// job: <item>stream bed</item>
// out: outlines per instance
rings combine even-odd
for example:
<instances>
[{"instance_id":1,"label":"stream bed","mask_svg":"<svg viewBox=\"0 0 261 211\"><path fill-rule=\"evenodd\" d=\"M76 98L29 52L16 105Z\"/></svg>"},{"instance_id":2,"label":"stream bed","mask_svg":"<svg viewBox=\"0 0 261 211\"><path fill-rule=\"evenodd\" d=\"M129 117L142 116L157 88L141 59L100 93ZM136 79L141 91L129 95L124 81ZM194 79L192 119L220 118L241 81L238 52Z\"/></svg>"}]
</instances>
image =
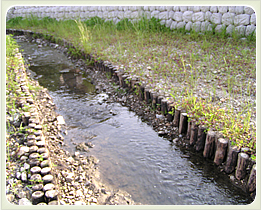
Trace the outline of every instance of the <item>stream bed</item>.
<instances>
[{"instance_id":1,"label":"stream bed","mask_svg":"<svg viewBox=\"0 0 261 211\"><path fill-rule=\"evenodd\" d=\"M229 177L217 169L213 162L203 159L202 155L176 145L165 138L161 137L144 121L127 107L123 106L116 102L106 102L107 93L97 93L90 77L84 74L79 74L70 70L75 69L75 65L62 53L52 47L46 46L38 47L38 43L29 43L18 40L18 43L24 51L24 54L30 62L29 70L33 71L34 78L38 80L40 84L48 89L57 107L57 113L63 116L66 123L66 135L64 135L64 148L71 153L75 153L77 144L84 142L90 143L92 147L86 152L79 153L92 155L99 159L99 169L101 173L101 177L105 184L115 189L121 189L131 194L134 201L141 204L158 205L191 205L195 204L226 205L232 204L239 205L252 203L252 199L240 189L231 184Z\"/></svg>"}]
</instances>

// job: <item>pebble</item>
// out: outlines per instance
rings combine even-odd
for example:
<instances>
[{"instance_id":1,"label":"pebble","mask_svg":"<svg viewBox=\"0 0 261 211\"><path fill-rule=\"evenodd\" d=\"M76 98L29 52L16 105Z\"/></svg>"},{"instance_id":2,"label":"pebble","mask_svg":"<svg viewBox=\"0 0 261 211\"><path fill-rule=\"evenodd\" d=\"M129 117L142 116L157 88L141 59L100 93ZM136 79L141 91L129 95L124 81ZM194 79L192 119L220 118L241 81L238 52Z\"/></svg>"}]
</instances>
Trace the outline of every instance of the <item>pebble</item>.
<instances>
[{"instance_id":1,"label":"pebble","mask_svg":"<svg viewBox=\"0 0 261 211\"><path fill-rule=\"evenodd\" d=\"M42 178L44 183L51 183L52 182L54 178L53 175L49 174L46 175Z\"/></svg>"},{"instance_id":2,"label":"pebble","mask_svg":"<svg viewBox=\"0 0 261 211\"><path fill-rule=\"evenodd\" d=\"M13 202L15 198L16 197L12 194L8 194L7 196L6 194L6 197L9 202Z\"/></svg>"},{"instance_id":3,"label":"pebble","mask_svg":"<svg viewBox=\"0 0 261 211\"><path fill-rule=\"evenodd\" d=\"M27 176L26 172L22 172L21 175L21 179L23 182L27 182Z\"/></svg>"},{"instance_id":4,"label":"pebble","mask_svg":"<svg viewBox=\"0 0 261 211\"><path fill-rule=\"evenodd\" d=\"M86 205L86 203L81 201L76 201L75 200L74 205Z\"/></svg>"},{"instance_id":5,"label":"pebble","mask_svg":"<svg viewBox=\"0 0 261 211\"><path fill-rule=\"evenodd\" d=\"M43 189L43 184L36 184L32 186L32 190L35 191L39 191Z\"/></svg>"},{"instance_id":6,"label":"pebble","mask_svg":"<svg viewBox=\"0 0 261 211\"><path fill-rule=\"evenodd\" d=\"M30 166L28 163L24 163L24 169L27 170L31 167Z\"/></svg>"},{"instance_id":7,"label":"pebble","mask_svg":"<svg viewBox=\"0 0 261 211\"><path fill-rule=\"evenodd\" d=\"M21 156L20 161L24 161L28 159L28 157L26 156Z\"/></svg>"},{"instance_id":8,"label":"pebble","mask_svg":"<svg viewBox=\"0 0 261 211\"><path fill-rule=\"evenodd\" d=\"M57 190L50 190L45 192L45 196L50 199L56 199L59 193Z\"/></svg>"},{"instance_id":9,"label":"pebble","mask_svg":"<svg viewBox=\"0 0 261 211\"><path fill-rule=\"evenodd\" d=\"M46 184L43 188L44 193L45 192L51 190L53 190L55 187L55 185L51 183Z\"/></svg>"},{"instance_id":10,"label":"pebble","mask_svg":"<svg viewBox=\"0 0 261 211\"><path fill-rule=\"evenodd\" d=\"M177 138L176 138L172 140L173 143L177 143L179 139Z\"/></svg>"},{"instance_id":11,"label":"pebble","mask_svg":"<svg viewBox=\"0 0 261 211\"><path fill-rule=\"evenodd\" d=\"M20 147L18 153L17 152L17 157L19 157L23 155L24 155L24 154L29 152L29 147L25 146L21 146L23 147Z\"/></svg>"},{"instance_id":12,"label":"pebble","mask_svg":"<svg viewBox=\"0 0 261 211\"><path fill-rule=\"evenodd\" d=\"M16 177L19 181L21 178L21 173L20 172L16 172Z\"/></svg>"},{"instance_id":13,"label":"pebble","mask_svg":"<svg viewBox=\"0 0 261 211\"><path fill-rule=\"evenodd\" d=\"M66 182L72 182L74 179L74 173L69 173L66 177Z\"/></svg>"},{"instance_id":14,"label":"pebble","mask_svg":"<svg viewBox=\"0 0 261 211\"><path fill-rule=\"evenodd\" d=\"M23 198L19 200L19 205L32 205L32 204L27 198Z\"/></svg>"}]
</instances>

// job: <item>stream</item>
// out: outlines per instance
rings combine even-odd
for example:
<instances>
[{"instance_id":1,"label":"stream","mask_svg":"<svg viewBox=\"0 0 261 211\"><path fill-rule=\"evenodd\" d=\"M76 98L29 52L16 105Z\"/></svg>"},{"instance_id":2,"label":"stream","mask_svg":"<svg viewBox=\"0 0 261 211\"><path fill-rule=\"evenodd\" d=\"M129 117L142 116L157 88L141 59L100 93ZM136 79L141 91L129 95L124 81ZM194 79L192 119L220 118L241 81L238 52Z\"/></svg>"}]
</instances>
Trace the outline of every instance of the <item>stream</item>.
<instances>
[{"instance_id":1,"label":"stream","mask_svg":"<svg viewBox=\"0 0 261 211\"><path fill-rule=\"evenodd\" d=\"M115 102L108 103L102 99L107 97L106 93L96 93L96 89L88 75L72 73L68 70L75 68L74 64L62 53L49 46L38 47L37 43L30 43L16 40L24 51L26 57L30 59L30 70L34 72L36 78L42 86L47 88L57 107L57 112L64 117L68 134L64 136L65 149L74 155L76 144L83 142L90 142L95 146L88 151L79 153L93 155L99 159L99 170L104 183L115 189L122 189L131 194L134 201L139 203L153 205L201 205L206 204L213 205L248 204L252 202L251 198L240 189L231 184L229 177L218 170L216 166L211 161L204 159L202 155L180 147L160 136L145 122L127 107Z\"/></svg>"}]
</instances>

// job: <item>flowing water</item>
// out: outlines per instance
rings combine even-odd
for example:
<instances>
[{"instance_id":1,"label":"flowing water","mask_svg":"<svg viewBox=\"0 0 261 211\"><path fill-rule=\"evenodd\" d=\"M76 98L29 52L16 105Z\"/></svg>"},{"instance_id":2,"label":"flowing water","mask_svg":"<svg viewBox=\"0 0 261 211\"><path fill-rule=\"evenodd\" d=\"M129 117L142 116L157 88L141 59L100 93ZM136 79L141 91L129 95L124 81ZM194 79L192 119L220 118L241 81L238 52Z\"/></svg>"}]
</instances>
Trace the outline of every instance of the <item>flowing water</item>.
<instances>
[{"instance_id":1,"label":"flowing water","mask_svg":"<svg viewBox=\"0 0 261 211\"><path fill-rule=\"evenodd\" d=\"M100 160L99 165L101 176L105 184L109 184L112 188L125 190L131 194L134 201L144 204L157 205L178 205L209 204L213 205L234 204L248 204L252 202L250 197L234 186L230 182L228 176L218 171L216 166L210 161L205 160L201 155L179 147L166 139L158 136L156 132L148 125L126 107L124 107L117 103L100 103L101 98L105 95L95 93L95 89L87 76L71 73L67 71L75 66L61 53L48 46L40 48L34 43L19 42L21 47L27 55L30 55L32 62L30 69L36 73L35 78L37 78L40 84L48 89L57 107L57 112L63 116L67 125L68 135L64 136L65 149L72 153L75 153L75 144L83 142L90 142L95 145L89 152L80 152L93 155Z\"/></svg>"}]
</instances>

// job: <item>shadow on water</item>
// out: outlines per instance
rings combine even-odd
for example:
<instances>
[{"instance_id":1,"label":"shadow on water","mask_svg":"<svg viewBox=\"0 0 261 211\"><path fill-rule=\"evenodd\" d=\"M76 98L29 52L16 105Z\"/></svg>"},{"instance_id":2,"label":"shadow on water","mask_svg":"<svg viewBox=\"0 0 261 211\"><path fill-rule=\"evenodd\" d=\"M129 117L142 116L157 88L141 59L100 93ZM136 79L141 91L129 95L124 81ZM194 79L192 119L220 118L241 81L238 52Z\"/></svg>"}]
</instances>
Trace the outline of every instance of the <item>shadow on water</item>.
<instances>
[{"instance_id":1,"label":"shadow on water","mask_svg":"<svg viewBox=\"0 0 261 211\"><path fill-rule=\"evenodd\" d=\"M233 186L229 181L228 176L217 170L213 163L205 159L199 154L177 146L166 139L159 137L153 129L127 108L117 103L112 103L102 102L100 100L104 95L95 93L95 88L88 77L70 70L75 68L73 64L62 54L52 48L46 47L38 49L37 45L20 42L21 48L33 58L30 68L33 72L41 85L49 89L52 96L57 107L57 112L63 116L67 125L68 135L65 136L65 149L72 153L76 151L75 146L82 142L90 142L95 146L87 152L81 152L81 154L92 154L100 160L99 167L103 181L116 189L120 188L130 193L135 201L143 204L160 205L178 205L209 204L215 205L232 204L247 204L251 203L251 199L239 189Z\"/></svg>"}]
</instances>

